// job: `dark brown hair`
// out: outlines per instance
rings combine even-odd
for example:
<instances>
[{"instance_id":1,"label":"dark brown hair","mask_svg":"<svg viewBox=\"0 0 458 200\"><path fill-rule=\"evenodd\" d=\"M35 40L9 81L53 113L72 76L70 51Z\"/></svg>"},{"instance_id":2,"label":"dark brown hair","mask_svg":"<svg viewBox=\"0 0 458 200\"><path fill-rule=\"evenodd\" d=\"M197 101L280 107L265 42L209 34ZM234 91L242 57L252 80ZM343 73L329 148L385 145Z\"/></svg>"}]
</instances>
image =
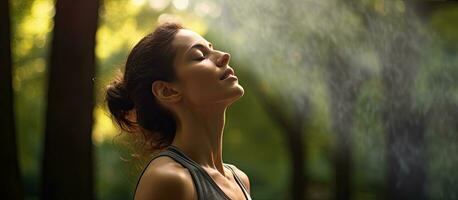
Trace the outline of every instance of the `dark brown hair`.
<instances>
[{"instance_id":1,"label":"dark brown hair","mask_svg":"<svg viewBox=\"0 0 458 200\"><path fill-rule=\"evenodd\" d=\"M165 23L158 26L154 31L143 38L137 43L131 51L127 59L125 66L124 74L118 73L112 82L107 86L105 100L112 117L118 126L123 130L130 133L141 133L144 137L144 141L148 146L152 150L162 149L170 144L175 136L176 126L176 122L171 112L166 109L159 104L152 92L152 83L157 80L168 81L170 82L175 80L175 74L173 68L173 62L176 52L175 48L172 47L172 42L177 32L183 28L180 24L174 23Z\"/></svg>"}]
</instances>

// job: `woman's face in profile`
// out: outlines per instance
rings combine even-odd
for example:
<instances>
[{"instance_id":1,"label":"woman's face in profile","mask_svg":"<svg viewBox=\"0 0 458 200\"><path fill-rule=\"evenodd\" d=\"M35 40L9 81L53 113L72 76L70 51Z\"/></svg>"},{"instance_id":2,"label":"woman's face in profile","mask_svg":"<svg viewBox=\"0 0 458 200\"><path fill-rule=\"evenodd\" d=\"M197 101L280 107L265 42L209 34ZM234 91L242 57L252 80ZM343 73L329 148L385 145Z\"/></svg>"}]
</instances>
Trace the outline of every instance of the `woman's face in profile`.
<instances>
[{"instance_id":1,"label":"woman's face in profile","mask_svg":"<svg viewBox=\"0 0 458 200\"><path fill-rule=\"evenodd\" d=\"M180 29L174 39L172 45L176 48L175 65L175 70L177 77L179 86L184 100L197 106L208 106L209 104L222 103L229 105L245 94L243 87L238 83L238 79L233 76L227 76L228 72L233 69L229 66L230 54L213 49L213 45L198 34L192 31L185 29Z\"/></svg>"}]
</instances>

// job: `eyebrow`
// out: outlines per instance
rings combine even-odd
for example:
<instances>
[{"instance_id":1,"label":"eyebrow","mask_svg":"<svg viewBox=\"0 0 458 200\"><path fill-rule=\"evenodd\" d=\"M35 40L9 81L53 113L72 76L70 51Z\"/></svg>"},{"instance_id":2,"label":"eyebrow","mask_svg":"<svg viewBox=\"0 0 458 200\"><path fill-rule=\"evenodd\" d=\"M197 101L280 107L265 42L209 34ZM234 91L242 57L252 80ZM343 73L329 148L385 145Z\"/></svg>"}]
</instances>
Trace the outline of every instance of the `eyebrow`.
<instances>
[{"instance_id":1,"label":"eyebrow","mask_svg":"<svg viewBox=\"0 0 458 200\"><path fill-rule=\"evenodd\" d=\"M213 44L209 42L208 45L208 46L203 45L203 44L199 43L192 45L189 49L188 48L185 52L186 55L190 50L194 48L201 49L205 49L209 48L213 49Z\"/></svg>"}]
</instances>

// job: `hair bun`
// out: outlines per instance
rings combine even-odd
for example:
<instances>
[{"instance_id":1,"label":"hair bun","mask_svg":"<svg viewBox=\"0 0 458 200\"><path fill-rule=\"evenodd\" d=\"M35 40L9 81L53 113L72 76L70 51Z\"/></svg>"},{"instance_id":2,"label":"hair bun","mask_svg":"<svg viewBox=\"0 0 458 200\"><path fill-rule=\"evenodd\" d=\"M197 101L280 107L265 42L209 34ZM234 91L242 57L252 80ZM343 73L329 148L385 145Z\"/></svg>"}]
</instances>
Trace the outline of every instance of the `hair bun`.
<instances>
[{"instance_id":1,"label":"hair bun","mask_svg":"<svg viewBox=\"0 0 458 200\"><path fill-rule=\"evenodd\" d=\"M132 99L129 98L128 92L125 87L125 85L123 79L121 75L118 75L112 83L107 86L106 93L106 99L105 99L108 105L108 107L110 111L117 119L121 119L125 118L125 114L129 111L133 109L135 105Z\"/></svg>"}]
</instances>

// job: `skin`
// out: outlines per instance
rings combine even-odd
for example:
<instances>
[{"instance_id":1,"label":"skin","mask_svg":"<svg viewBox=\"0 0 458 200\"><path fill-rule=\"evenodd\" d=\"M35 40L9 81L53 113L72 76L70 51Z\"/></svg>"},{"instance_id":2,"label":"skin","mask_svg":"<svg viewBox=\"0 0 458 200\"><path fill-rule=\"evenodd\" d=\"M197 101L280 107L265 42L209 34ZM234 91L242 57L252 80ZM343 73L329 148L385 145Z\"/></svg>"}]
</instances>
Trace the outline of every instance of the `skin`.
<instances>
[{"instance_id":1,"label":"skin","mask_svg":"<svg viewBox=\"0 0 458 200\"><path fill-rule=\"evenodd\" d=\"M155 81L152 85L152 92L162 105L172 111L177 121L177 130L172 145L177 147L206 171L227 196L234 200L245 200L242 190L237 184L230 170L223 167L222 152L222 139L225 122L225 115L227 107L244 95L244 88L238 83L238 79L231 78L220 80L225 71L229 66L230 54L213 49L213 45L192 30L180 29L171 44L177 49L174 66L178 81L173 82ZM187 169L168 157L159 157L150 163L141 179L136 192L136 200L186 199L197 199L196 191L190 174ZM249 178L244 172L237 168L236 172L250 192ZM200 46L192 47L198 43Z\"/></svg>"}]
</instances>

